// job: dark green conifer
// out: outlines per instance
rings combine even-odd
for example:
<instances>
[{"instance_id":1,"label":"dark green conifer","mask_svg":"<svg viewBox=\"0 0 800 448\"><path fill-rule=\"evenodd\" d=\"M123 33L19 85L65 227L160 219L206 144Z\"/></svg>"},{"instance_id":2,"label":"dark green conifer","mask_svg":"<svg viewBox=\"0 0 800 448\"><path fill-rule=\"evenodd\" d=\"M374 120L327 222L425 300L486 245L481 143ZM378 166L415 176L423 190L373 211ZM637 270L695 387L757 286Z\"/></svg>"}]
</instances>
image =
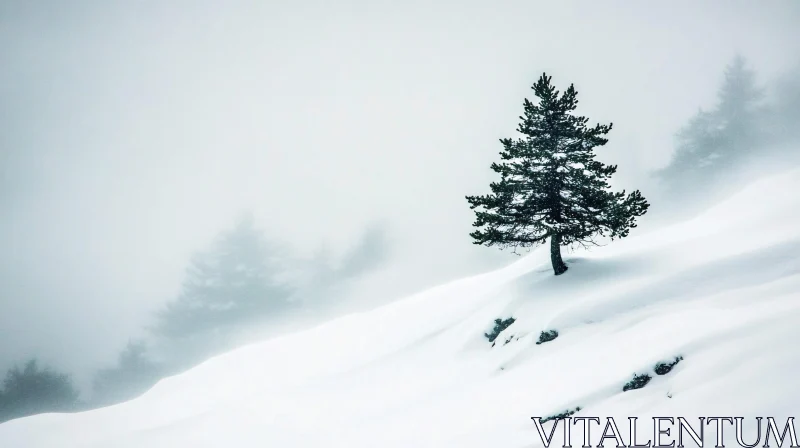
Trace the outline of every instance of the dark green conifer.
<instances>
[{"instance_id":1,"label":"dark green conifer","mask_svg":"<svg viewBox=\"0 0 800 448\"><path fill-rule=\"evenodd\" d=\"M573 114L578 104L576 89L571 85L563 94L557 91L546 74L542 75L532 88L538 100L535 104L525 98L524 111L518 131L523 137L502 139L501 163L492 163L491 169L502 176L500 181L491 183L492 194L466 197L476 214L475 231L470 234L476 244L506 248L529 247L544 243L549 238L551 243L551 259L555 275L563 274L567 269L560 252L561 246L576 244L585 245L596 244L596 237L621 238L627 236L631 228L636 227L636 218L643 215L650 206L638 190L628 194L610 191L608 180L616 171L616 165L607 165L595 160L594 148L608 143L605 135L611 130L612 124L587 127L588 118Z\"/></svg>"}]
</instances>

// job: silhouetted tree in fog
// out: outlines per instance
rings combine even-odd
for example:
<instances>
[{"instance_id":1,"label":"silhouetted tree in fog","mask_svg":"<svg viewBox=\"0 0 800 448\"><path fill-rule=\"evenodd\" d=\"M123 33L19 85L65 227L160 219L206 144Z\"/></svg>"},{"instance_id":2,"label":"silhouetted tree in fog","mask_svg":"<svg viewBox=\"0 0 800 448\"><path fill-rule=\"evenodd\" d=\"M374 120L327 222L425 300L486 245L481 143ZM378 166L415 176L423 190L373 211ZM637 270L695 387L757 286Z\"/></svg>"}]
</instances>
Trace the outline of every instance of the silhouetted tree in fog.
<instances>
[{"instance_id":1,"label":"silhouetted tree in fog","mask_svg":"<svg viewBox=\"0 0 800 448\"><path fill-rule=\"evenodd\" d=\"M759 120L762 109L764 97L764 89L757 84L756 72L747 66L747 62L742 55L737 55L725 70L725 76L719 92L719 104L716 109L720 117L721 124L727 131L730 138L739 140L743 139L751 143L760 136Z\"/></svg>"},{"instance_id":2,"label":"silhouetted tree in fog","mask_svg":"<svg viewBox=\"0 0 800 448\"><path fill-rule=\"evenodd\" d=\"M78 399L79 393L74 387L69 375L57 372L49 368L40 368L36 359L31 359L21 368L15 366L8 371L3 382L3 388L0 394L0 422L16 418L43 413L56 412L69 412L77 410L79 405Z\"/></svg>"},{"instance_id":3,"label":"silhouetted tree in fog","mask_svg":"<svg viewBox=\"0 0 800 448\"><path fill-rule=\"evenodd\" d=\"M672 193L682 195L696 195L711 187L724 175L751 158L763 155L759 148L767 143L768 137L763 100L765 91L757 85L755 72L750 69L742 56L738 56L726 67L722 84L718 91L716 106L710 110L700 110L676 136L676 150L670 163L656 174Z\"/></svg>"},{"instance_id":4,"label":"silhouetted tree in fog","mask_svg":"<svg viewBox=\"0 0 800 448\"><path fill-rule=\"evenodd\" d=\"M555 276L568 270L561 256L561 246L575 244L595 244L595 238L607 235L613 239L627 236L631 228L636 227L636 218L644 214L649 206L638 190L628 194L610 191L609 179L616 171L616 165L606 165L594 159L594 149L607 143L605 136L611 129L611 125L598 125L587 127L588 118L573 114L578 105L577 92L572 85L561 95L551 83L551 78L543 74L533 87L537 102L524 101L524 115L517 131L524 136L518 139L502 139L501 163L493 163L490 168L501 176L501 180L490 185L493 194L482 196L466 196L470 206L476 212L475 231L471 234L475 244L504 247L526 247L542 244L549 238L551 245L551 260Z\"/></svg>"},{"instance_id":5,"label":"silhouetted tree in fog","mask_svg":"<svg viewBox=\"0 0 800 448\"><path fill-rule=\"evenodd\" d=\"M686 173L694 170L698 170L707 165L713 163L713 149L720 144L720 135L718 127L714 124L715 120L713 114L701 109L676 135L677 147L680 149L676 152L669 168L670 173Z\"/></svg>"},{"instance_id":6,"label":"silhouetted tree in fog","mask_svg":"<svg viewBox=\"0 0 800 448\"><path fill-rule=\"evenodd\" d=\"M240 220L235 228L222 234L210 250L195 255L188 267L180 296L157 315L158 321L153 331L158 335L170 338L188 337L201 333L224 332L234 326L254 321L283 312L290 306L289 299L292 290L280 279L282 253L276 248L267 243L260 231L255 226L251 216Z\"/></svg>"},{"instance_id":7,"label":"silhouetted tree in fog","mask_svg":"<svg viewBox=\"0 0 800 448\"><path fill-rule=\"evenodd\" d=\"M131 341L120 354L115 367L101 370L96 373L92 385L92 404L99 406L122 402L136 397L151 388L162 376L164 368L147 357L147 345L142 341Z\"/></svg>"}]
</instances>

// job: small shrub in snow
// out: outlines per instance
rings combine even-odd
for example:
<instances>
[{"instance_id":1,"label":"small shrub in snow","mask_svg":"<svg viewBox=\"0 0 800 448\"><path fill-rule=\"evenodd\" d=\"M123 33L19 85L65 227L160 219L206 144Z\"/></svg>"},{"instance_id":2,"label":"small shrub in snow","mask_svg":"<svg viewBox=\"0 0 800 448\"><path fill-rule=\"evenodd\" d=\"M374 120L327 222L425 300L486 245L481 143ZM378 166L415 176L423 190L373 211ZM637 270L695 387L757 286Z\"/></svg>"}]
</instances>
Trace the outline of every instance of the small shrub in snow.
<instances>
[{"instance_id":1,"label":"small shrub in snow","mask_svg":"<svg viewBox=\"0 0 800 448\"><path fill-rule=\"evenodd\" d=\"M491 334L485 333L485 337L491 342L494 343L495 339L499 336L500 333L514 323L516 319L511 317L505 320L499 319L495 319L495 325L493 330Z\"/></svg>"},{"instance_id":2,"label":"small shrub in snow","mask_svg":"<svg viewBox=\"0 0 800 448\"><path fill-rule=\"evenodd\" d=\"M639 375L635 373L633 379L627 383L623 387L623 391L633 390L643 388L647 384L648 384L651 379L650 375L646 374Z\"/></svg>"},{"instance_id":3,"label":"small shrub in snow","mask_svg":"<svg viewBox=\"0 0 800 448\"><path fill-rule=\"evenodd\" d=\"M579 407L577 407L573 410L567 410L561 413L554 415L545 417L539 419L542 424L548 421L561 419L569 417L582 409Z\"/></svg>"},{"instance_id":4,"label":"small shrub in snow","mask_svg":"<svg viewBox=\"0 0 800 448\"><path fill-rule=\"evenodd\" d=\"M554 340L558 337L558 332L555 330L550 330L546 332L545 331L541 332L539 339L536 343L537 345Z\"/></svg>"},{"instance_id":5,"label":"small shrub in snow","mask_svg":"<svg viewBox=\"0 0 800 448\"><path fill-rule=\"evenodd\" d=\"M676 364L677 365L684 358L680 356L676 357L674 361L670 363L665 363L661 362L657 363L654 370L656 374L660 375L664 375L670 372Z\"/></svg>"}]
</instances>

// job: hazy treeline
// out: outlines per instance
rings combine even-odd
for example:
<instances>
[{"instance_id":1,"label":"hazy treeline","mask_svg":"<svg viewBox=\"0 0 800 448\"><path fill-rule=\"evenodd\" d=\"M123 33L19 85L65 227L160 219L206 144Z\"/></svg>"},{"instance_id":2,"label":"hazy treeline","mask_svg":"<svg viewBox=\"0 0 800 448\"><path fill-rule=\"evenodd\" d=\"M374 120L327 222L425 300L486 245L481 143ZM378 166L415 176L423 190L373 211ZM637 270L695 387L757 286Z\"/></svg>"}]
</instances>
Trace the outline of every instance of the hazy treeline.
<instances>
[{"instance_id":1,"label":"hazy treeline","mask_svg":"<svg viewBox=\"0 0 800 448\"><path fill-rule=\"evenodd\" d=\"M381 266L389 257L389 246L386 227L377 224L367 227L359 238L348 250L336 257L323 247L310 257L299 257L294 252L267 239L257 226L252 216L246 215L231 229L221 232L209 247L195 253L187 266L179 294L153 316L153 324L146 328L147 337L131 340L120 352L116 363L95 373L88 399L81 401L79 392L68 375L49 368L40 368L35 358L9 371L0 392L0 421L46 412L68 412L99 407L122 402L142 394L164 377L178 373L245 341L240 334L249 329L269 329L284 321L314 313L320 314L333 307L347 290L348 283Z\"/></svg>"},{"instance_id":2,"label":"hazy treeline","mask_svg":"<svg viewBox=\"0 0 800 448\"><path fill-rule=\"evenodd\" d=\"M14 418L46 412L69 412L82 409L86 405L79 401L79 392L74 386L69 375L61 373L46 367L42 368L36 359L28 360L23 366L14 366L7 373L2 382L2 390L0 390L0 423Z\"/></svg>"},{"instance_id":3,"label":"hazy treeline","mask_svg":"<svg viewBox=\"0 0 800 448\"><path fill-rule=\"evenodd\" d=\"M800 162L800 63L795 69L769 81L760 81L757 72L742 55L734 58L723 71L714 105L699 105L699 110L676 134L674 153L668 165L654 174L659 183L659 209L672 214L699 210L756 176L786 166L791 166Z\"/></svg>"}]
</instances>

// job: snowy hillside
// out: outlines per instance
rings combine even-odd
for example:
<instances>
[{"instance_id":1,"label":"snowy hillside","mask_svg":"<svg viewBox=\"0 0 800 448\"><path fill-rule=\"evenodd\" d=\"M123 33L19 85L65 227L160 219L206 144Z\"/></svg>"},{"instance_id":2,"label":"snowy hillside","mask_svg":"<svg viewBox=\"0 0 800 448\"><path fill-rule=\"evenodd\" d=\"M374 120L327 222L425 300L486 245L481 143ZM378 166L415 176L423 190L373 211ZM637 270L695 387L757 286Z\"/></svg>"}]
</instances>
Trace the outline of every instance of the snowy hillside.
<instances>
[{"instance_id":1,"label":"snowy hillside","mask_svg":"<svg viewBox=\"0 0 800 448\"><path fill-rule=\"evenodd\" d=\"M787 416L800 416L800 217L800 170L757 182L694 220L650 233L633 232L628 239L603 247L566 255L570 270L563 276L552 275L546 248L538 250L506 269L444 285L367 313L350 315L309 330L239 349L160 383L142 398L116 406L75 415L42 415L0 424L0 447L27 448L377 447L392 448L451 447L455 448L530 447L542 444L531 416L547 416L581 407L575 416L616 417L627 435L627 417L676 416L772 416L784 423ZM483 334L491 331L495 318L516 318L492 347ZM653 377L644 388L623 392L623 386L637 373ZM683 358L669 373L655 374L655 363ZM541 331L557 330L557 339L537 345ZM653 437L651 428L641 438Z\"/></svg>"}]
</instances>

